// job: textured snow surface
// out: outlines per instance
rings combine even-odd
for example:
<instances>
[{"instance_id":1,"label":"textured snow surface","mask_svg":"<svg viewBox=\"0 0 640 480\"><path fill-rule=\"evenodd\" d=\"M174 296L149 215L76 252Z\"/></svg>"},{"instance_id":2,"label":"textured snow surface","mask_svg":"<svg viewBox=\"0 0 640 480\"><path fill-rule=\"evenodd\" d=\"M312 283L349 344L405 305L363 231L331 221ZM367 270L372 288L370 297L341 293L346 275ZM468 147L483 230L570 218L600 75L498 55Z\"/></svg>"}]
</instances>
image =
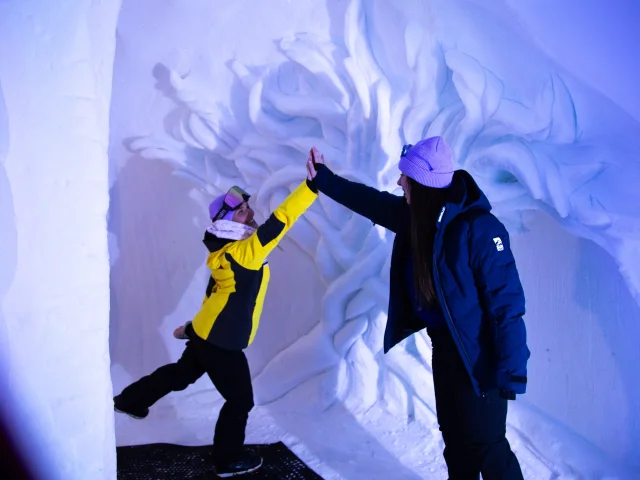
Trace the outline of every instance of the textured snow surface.
<instances>
[{"instance_id":1,"label":"textured snow surface","mask_svg":"<svg viewBox=\"0 0 640 480\"><path fill-rule=\"evenodd\" d=\"M109 324L109 267L106 221L108 205L108 120L116 24L119 1L99 2L77 0L64 2L0 1L0 399L0 413L9 418L28 457L44 479L84 480L114 479L116 472L108 344Z\"/></svg>"},{"instance_id":2,"label":"textured snow surface","mask_svg":"<svg viewBox=\"0 0 640 480\"><path fill-rule=\"evenodd\" d=\"M109 229L112 264L112 376L115 390L180 355L182 344L170 338L173 327L191 318L200 304L207 275L200 238L206 222L206 201L236 183L254 192L253 206L263 219L300 180L308 146L318 145L335 171L378 188L394 191L400 145L428 135L442 134L452 143L459 165L475 175L511 232L529 303L528 326L532 347L529 393L511 405L508 433L529 478L631 478L640 454L640 393L632 368L640 359L629 339L640 335L639 221L637 184L640 179L638 115L614 103L614 86L588 84L578 66L575 72L547 53L548 31L540 27L540 11L527 2L521 12L533 13L532 33L521 27L526 19L500 2L449 2L322 1L239 3L221 8L223 2L195 2L187 8L169 3L125 2L119 21L111 125L111 209ZM288 442L327 478L371 478L372 474L400 467L406 478L442 476L441 443L435 427L429 341L423 332L383 357L381 352L387 302L391 235L321 196L270 260L273 277L258 338L249 351L258 409L250 427L250 440L263 441L287 433ZM197 420L210 414L212 391L205 378L189 390L161 400L156 415L144 422L118 421L118 442L174 441L199 443L210 440L212 427ZM573 32L586 38L590 27L587 21ZM236 28L256 23L261 29Z\"/></svg>"}]
</instances>

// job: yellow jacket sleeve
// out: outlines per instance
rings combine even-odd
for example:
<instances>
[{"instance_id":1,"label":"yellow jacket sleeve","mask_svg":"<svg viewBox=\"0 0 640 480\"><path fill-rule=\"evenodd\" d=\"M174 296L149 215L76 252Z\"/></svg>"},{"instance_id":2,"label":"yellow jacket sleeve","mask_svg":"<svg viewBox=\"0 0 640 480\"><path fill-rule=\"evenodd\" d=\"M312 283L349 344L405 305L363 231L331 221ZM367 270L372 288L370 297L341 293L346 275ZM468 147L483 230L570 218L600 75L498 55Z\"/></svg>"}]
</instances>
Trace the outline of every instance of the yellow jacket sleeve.
<instances>
[{"instance_id":1,"label":"yellow jacket sleeve","mask_svg":"<svg viewBox=\"0 0 640 480\"><path fill-rule=\"evenodd\" d=\"M305 180L293 191L271 215L266 222L259 227L249 238L232 243L227 251L235 261L245 268L256 270L263 264L266 258L297 220L313 203L317 197L317 193L312 192Z\"/></svg>"}]
</instances>

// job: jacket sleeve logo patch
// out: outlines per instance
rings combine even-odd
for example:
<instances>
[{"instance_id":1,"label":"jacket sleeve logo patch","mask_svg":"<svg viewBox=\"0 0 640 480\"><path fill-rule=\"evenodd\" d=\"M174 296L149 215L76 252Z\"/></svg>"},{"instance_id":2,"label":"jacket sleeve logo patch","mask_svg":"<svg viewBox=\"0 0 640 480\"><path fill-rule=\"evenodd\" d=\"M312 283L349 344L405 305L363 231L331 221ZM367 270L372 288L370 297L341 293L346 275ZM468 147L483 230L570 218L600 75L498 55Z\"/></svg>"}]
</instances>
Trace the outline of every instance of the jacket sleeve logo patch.
<instances>
[{"instance_id":1,"label":"jacket sleeve logo patch","mask_svg":"<svg viewBox=\"0 0 640 480\"><path fill-rule=\"evenodd\" d=\"M504 249L504 247L502 241L500 237L494 237L493 240L495 244L497 251L503 251Z\"/></svg>"}]
</instances>

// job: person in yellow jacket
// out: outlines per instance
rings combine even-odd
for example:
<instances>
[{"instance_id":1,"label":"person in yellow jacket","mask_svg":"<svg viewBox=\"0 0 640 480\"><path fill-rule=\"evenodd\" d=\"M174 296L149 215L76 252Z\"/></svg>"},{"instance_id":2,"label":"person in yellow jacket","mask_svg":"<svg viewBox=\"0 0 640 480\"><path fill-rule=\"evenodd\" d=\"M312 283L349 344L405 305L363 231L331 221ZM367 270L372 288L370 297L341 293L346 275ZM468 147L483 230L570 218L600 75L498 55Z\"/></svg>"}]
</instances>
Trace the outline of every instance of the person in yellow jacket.
<instances>
[{"instance_id":1,"label":"person in yellow jacket","mask_svg":"<svg viewBox=\"0 0 640 480\"><path fill-rule=\"evenodd\" d=\"M207 262L211 274L202 306L192 321L174 331L175 337L188 339L184 352L177 362L163 366L129 386L113 399L115 411L140 419L148 415L150 406L172 391L184 390L206 373L225 401L216 424L213 451L213 469L219 477L225 478L255 471L262 465L262 459L245 452L243 447L248 414L254 405L250 371L243 349L251 344L257 331L270 274L267 257L296 221L313 203L317 197L315 186L308 177L283 202L259 228L253 220L253 210L248 206L249 195L238 187L234 187L213 202L209 208L212 223L207 230L203 242L209 251Z\"/></svg>"}]
</instances>

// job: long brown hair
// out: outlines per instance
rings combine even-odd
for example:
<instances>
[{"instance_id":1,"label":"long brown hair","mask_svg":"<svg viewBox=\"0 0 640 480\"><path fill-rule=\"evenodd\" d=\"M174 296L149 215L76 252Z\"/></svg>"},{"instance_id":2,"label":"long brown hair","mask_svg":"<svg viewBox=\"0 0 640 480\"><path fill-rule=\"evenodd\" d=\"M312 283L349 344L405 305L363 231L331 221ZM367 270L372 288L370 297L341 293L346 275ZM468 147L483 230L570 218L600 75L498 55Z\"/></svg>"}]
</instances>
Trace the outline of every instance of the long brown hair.
<instances>
[{"instance_id":1,"label":"long brown hair","mask_svg":"<svg viewBox=\"0 0 640 480\"><path fill-rule=\"evenodd\" d=\"M437 297L433 275L433 250L438 218L446 201L446 196L449 188L434 188L423 186L407 176L410 192L410 205L411 218L409 226L409 236L414 269L414 279L415 289L420 306L425 307L434 306L437 302Z\"/></svg>"}]
</instances>

